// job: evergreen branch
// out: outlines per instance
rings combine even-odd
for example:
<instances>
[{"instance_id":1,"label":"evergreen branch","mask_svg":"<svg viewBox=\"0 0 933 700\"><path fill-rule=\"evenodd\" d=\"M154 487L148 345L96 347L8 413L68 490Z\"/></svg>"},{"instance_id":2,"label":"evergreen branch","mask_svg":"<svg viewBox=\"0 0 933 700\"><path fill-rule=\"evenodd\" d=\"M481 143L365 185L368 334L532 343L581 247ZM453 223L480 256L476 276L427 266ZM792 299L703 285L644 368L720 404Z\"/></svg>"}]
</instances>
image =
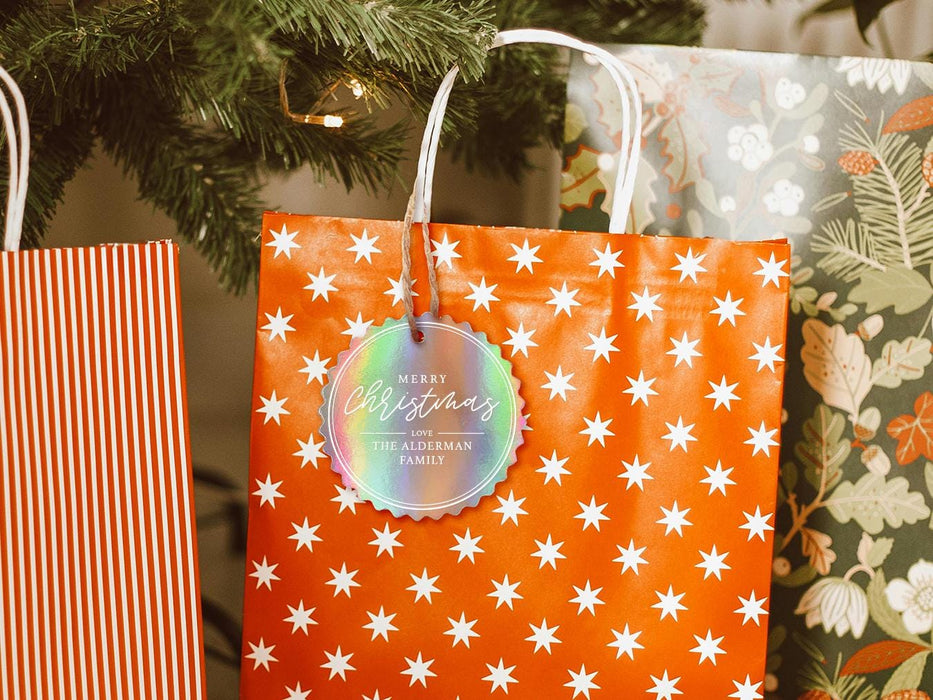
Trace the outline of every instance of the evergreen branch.
<instances>
[{"instance_id":1,"label":"evergreen branch","mask_svg":"<svg viewBox=\"0 0 933 700\"><path fill-rule=\"evenodd\" d=\"M904 266L909 269L913 267L911 262L910 249L907 239L906 230L906 218L903 197L898 183L886 162L883 158L878 158L878 164L883 172L891 191L896 209L897 217L897 230L902 252Z\"/></svg>"},{"instance_id":2,"label":"evergreen branch","mask_svg":"<svg viewBox=\"0 0 933 700\"><path fill-rule=\"evenodd\" d=\"M815 235L811 243L811 250L816 253L826 253L818 262L818 266L829 273L846 281L856 280L863 272L869 269L884 271L887 267L877 260L870 231L861 223L857 223L852 219L847 219L844 225L835 220L823 225L820 233Z\"/></svg>"}]
</instances>

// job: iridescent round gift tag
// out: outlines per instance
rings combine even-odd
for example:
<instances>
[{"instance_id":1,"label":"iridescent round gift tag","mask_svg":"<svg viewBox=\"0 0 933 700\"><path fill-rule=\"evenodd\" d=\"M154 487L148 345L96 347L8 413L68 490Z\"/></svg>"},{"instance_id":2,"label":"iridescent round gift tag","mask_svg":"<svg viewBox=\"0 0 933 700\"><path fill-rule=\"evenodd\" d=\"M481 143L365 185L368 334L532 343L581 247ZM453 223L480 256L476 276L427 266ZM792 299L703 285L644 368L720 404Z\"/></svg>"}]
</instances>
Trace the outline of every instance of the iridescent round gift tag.
<instances>
[{"instance_id":1,"label":"iridescent round gift tag","mask_svg":"<svg viewBox=\"0 0 933 700\"><path fill-rule=\"evenodd\" d=\"M328 373L329 381L324 388L322 409L324 449L346 486L356 489L361 498L397 516L438 518L476 505L483 496L491 494L516 459L516 450L523 441L523 401L519 393L519 383L497 345L489 343L484 333L474 331L468 324L426 314L415 319L424 341L416 344L405 319L392 319L354 340Z\"/></svg>"}]
</instances>

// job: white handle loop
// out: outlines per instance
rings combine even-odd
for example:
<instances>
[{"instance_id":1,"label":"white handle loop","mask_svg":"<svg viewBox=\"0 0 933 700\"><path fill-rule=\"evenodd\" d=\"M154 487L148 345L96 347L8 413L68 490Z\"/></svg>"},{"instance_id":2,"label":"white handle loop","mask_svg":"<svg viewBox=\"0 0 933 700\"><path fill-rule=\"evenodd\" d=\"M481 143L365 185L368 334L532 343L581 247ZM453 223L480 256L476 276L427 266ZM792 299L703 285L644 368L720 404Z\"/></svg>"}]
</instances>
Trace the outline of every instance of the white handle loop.
<instances>
[{"instance_id":1,"label":"white handle loop","mask_svg":"<svg viewBox=\"0 0 933 700\"><path fill-rule=\"evenodd\" d=\"M490 48L519 43L542 43L579 50L592 56L608 71L621 96L622 108L622 143L609 227L610 233L623 233L633 195L640 153L642 125L642 106L637 86L628 68L615 56L602 48L558 32L538 29L518 29L499 32ZM413 222L429 223L433 191L433 180L441 132L441 126L449 99L459 68L455 65L442 81L429 114L422 142L413 197Z\"/></svg>"},{"instance_id":2,"label":"white handle loop","mask_svg":"<svg viewBox=\"0 0 933 700\"><path fill-rule=\"evenodd\" d=\"M0 67L0 77L12 96L16 109L15 119L6 94L0 85L0 112L7 137L9 156L9 188L6 209L6 226L3 241L3 250L8 251L17 251L19 247L25 210L29 168L29 156L30 134L25 101L19 87L7 71Z\"/></svg>"}]
</instances>

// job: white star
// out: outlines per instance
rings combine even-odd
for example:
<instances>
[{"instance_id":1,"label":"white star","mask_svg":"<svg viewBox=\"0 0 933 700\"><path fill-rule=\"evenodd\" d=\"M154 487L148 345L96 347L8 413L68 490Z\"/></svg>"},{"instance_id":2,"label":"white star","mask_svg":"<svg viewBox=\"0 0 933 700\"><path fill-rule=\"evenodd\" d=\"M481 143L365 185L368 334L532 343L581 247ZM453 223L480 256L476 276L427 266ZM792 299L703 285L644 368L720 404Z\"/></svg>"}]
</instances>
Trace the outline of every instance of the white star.
<instances>
[{"instance_id":1,"label":"white star","mask_svg":"<svg viewBox=\"0 0 933 700\"><path fill-rule=\"evenodd\" d=\"M390 697L381 698L380 694L378 690L376 690L372 697L364 695L362 700L392 700L392 698Z\"/></svg>"},{"instance_id":2,"label":"white star","mask_svg":"<svg viewBox=\"0 0 933 700\"><path fill-rule=\"evenodd\" d=\"M306 635L308 635L308 626L319 624L311 616L316 609L314 607L307 609L303 607L303 600L300 600L297 608L288 605L286 606L291 614L289 617L284 618L283 622L292 623L292 634L295 634L299 629Z\"/></svg>"},{"instance_id":3,"label":"white star","mask_svg":"<svg viewBox=\"0 0 933 700\"><path fill-rule=\"evenodd\" d=\"M300 374L305 372L308 376L306 384L310 384L313 380L323 385L323 378L327 373L328 364L332 358L321 359L317 349L313 358L302 356L302 360L306 363L305 367L298 370Z\"/></svg>"},{"instance_id":4,"label":"white star","mask_svg":"<svg viewBox=\"0 0 933 700\"><path fill-rule=\"evenodd\" d=\"M587 580L583 589L573 586L574 591L578 594L575 598L570 599L569 603L574 603L578 605L578 615L582 614L583 610L588 610L591 614L595 616L595 605L603 605L605 602L598 598L598 594L604 589L600 587L592 590L589 579Z\"/></svg>"},{"instance_id":5,"label":"white star","mask_svg":"<svg viewBox=\"0 0 933 700\"><path fill-rule=\"evenodd\" d=\"M626 308L637 311L636 321L640 320L644 315L648 318L649 322L653 322L653 311L662 311L663 309L655 303L661 297L660 293L651 296L647 286L645 286L642 295L632 292L631 295L635 302Z\"/></svg>"},{"instance_id":6,"label":"white star","mask_svg":"<svg viewBox=\"0 0 933 700\"><path fill-rule=\"evenodd\" d=\"M387 277L386 279L390 284L390 288L382 293L384 295L392 297L392 305L394 306L402 302L404 298L404 289L402 281L402 275L397 280ZM414 279L411 282L411 294L413 298L420 295L412 289L417 281L418 280Z\"/></svg>"},{"instance_id":7,"label":"white star","mask_svg":"<svg viewBox=\"0 0 933 700\"><path fill-rule=\"evenodd\" d=\"M761 686L761 682L752 684L750 677L747 673L745 680L741 683L734 680L732 681L737 690L728 696L730 698L736 698L739 700L758 700L763 697L757 690Z\"/></svg>"},{"instance_id":8,"label":"white star","mask_svg":"<svg viewBox=\"0 0 933 700\"><path fill-rule=\"evenodd\" d=\"M599 266L598 278L601 278L602 274L607 273L613 278L615 278L615 268L621 268L625 265L617 260L623 251L612 251L609 243L607 243L604 251L602 252L595 248L593 250L597 257L588 266Z\"/></svg>"},{"instance_id":9,"label":"white star","mask_svg":"<svg viewBox=\"0 0 933 700\"><path fill-rule=\"evenodd\" d=\"M265 646L263 638L260 638L258 645L248 642L248 644L253 652L245 655L245 657L254 661L253 671L262 666L268 671L270 670L269 663L278 661L278 659L271 654L276 645Z\"/></svg>"},{"instance_id":10,"label":"white star","mask_svg":"<svg viewBox=\"0 0 933 700\"><path fill-rule=\"evenodd\" d=\"M727 411L731 411L731 401L736 400L742 400L732 391L738 386L738 382L729 385L724 375L723 375L719 384L706 380L712 390L710 394L706 394L704 398L713 399L715 402L713 409L714 411L724 405Z\"/></svg>"},{"instance_id":11,"label":"white star","mask_svg":"<svg viewBox=\"0 0 933 700\"><path fill-rule=\"evenodd\" d=\"M316 533L320 526L319 524L312 526L308 526L308 518L305 517L302 524L291 523L295 533L287 538L297 541L296 551L300 551L303 546L313 553L313 543L323 541Z\"/></svg>"},{"instance_id":12,"label":"white star","mask_svg":"<svg viewBox=\"0 0 933 700\"><path fill-rule=\"evenodd\" d=\"M726 652L720 648L720 644L724 638L723 636L714 639L709 628L705 638L695 634L693 635L698 645L691 649L691 652L699 654L698 665L702 665L703 661L707 660L711 661L712 665L716 667L716 654L725 654Z\"/></svg>"},{"instance_id":13,"label":"white star","mask_svg":"<svg viewBox=\"0 0 933 700\"><path fill-rule=\"evenodd\" d=\"M477 632L473 631L473 627L477 623L477 619L467 621L465 617L465 613L462 612L459 621L449 617L447 618L451 626L443 635L453 636L452 647L456 647L457 643L462 643L465 647L470 648L470 638L481 636Z\"/></svg>"},{"instance_id":14,"label":"white star","mask_svg":"<svg viewBox=\"0 0 933 700\"><path fill-rule=\"evenodd\" d=\"M394 548L405 546L397 540L401 530L391 531L388 523L385 523L382 531L375 528L371 528L375 538L367 543L378 547L376 555L377 557L384 553L388 553L390 558L394 558Z\"/></svg>"},{"instance_id":15,"label":"white star","mask_svg":"<svg viewBox=\"0 0 933 700\"><path fill-rule=\"evenodd\" d=\"M429 605L433 603L432 594L441 592L441 590L433 584L439 579L439 575L429 577L427 569L423 567L423 572L419 577L414 574L409 574L414 584L406 588L406 590L414 592L415 596L414 603L422 598L426 599Z\"/></svg>"},{"instance_id":16,"label":"white star","mask_svg":"<svg viewBox=\"0 0 933 700\"><path fill-rule=\"evenodd\" d=\"M541 386L541 388L550 390L550 394L549 399L553 399L557 394L565 401L567 400L566 391L575 391L577 387L571 386L570 381L575 373L563 374L561 366L559 365L555 373L544 372L549 381Z\"/></svg>"},{"instance_id":17,"label":"white star","mask_svg":"<svg viewBox=\"0 0 933 700\"><path fill-rule=\"evenodd\" d=\"M766 456L770 456L770 448L780 444L771 438L779 431L776 429L767 430L763 420L757 430L750 427L748 429L751 435L750 439L742 443L753 447L752 457L756 455L760 452L764 452Z\"/></svg>"},{"instance_id":18,"label":"white star","mask_svg":"<svg viewBox=\"0 0 933 700\"><path fill-rule=\"evenodd\" d=\"M333 596L336 598L342 591L349 599L351 596L351 589L357 587L361 587L361 585L355 581L355 576L358 572L358 569L351 572L347 571L346 563L344 561L339 572L333 569L328 567L333 577L325 584L334 586L334 591Z\"/></svg>"},{"instance_id":19,"label":"white star","mask_svg":"<svg viewBox=\"0 0 933 700\"><path fill-rule=\"evenodd\" d=\"M615 433L611 432L608 427L612 421L611 418L604 421L601 419L601 415L598 411L591 421L589 418L583 417L588 427L578 432L580 434L588 436L588 446L598 441L601 446L605 446L604 437L615 436Z\"/></svg>"},{"instance_id":20,"label":"white star","mask_svg":"<svg viewBox=\"0 0 933 700\"><path fill-rule=\"evenodd\" d=\"M388 633L399 629L391 623L396 614L385 615L384 606L380 606L379 612L377 614L367 611L366 613L370 619L370 622L361 626L365 629L370 629L372 632L371 642L380 636L388 642Z\"/></svg>"},{"instance_id":21,"label":"white star","mask_svg":"<svg viewBox=\"0 0 933 700\"><path fill-rule=\"evenodd\" d=\"M714 296L714 301L717 305L716 309L710 311L710 315L719 315L718 326L721 326L725 321L729 321L732 326L735 327L736 316L746 316L745 312L739 309L739 305L744 299L733 300L731 296L731 291L727 291L726 297L722 300Z\"/></svg>"},{"instance_id":22,"label":"white star","mask_svg":"<svg viewBox=\"0 0 933 700\"><path fill-rule=\"evenodd\" d=\"M729 476L734 468L723 469L720 460L718 460L715 469L711 469L705 465L704 468L708 474L707 478L701 479L700 483L705 483L709 484L709 496L715 491L720 491L722 495L726 495L726 486L735 485L735 482Z\"/></svg>"},{"instance_id":23,"label":"white star","mask_svg":"<svg viewBox=\"0 0 933 700\"><path fill-rule=\"evenodd\" d=\"M588 700L590 697L589 690L600 689L600 686L592 682L598 672L586 673L585 665L581 665L581 669L578 674L569 669L568 672L573 680L563 685L574 690L573 699L582 694Z\"/></svg>"},{"instance_id":24,"label":"white star","mask_svg":"<svg viewBox=\"0 0 933 700\"><path fill-rule=\"evenodd\" d=\"M375 242L379 239L379 235L370 238L366 229L364 229L360 237L350 234L354 244L345 250L355 253L355 258L354 263L358 263L360 259L365 258L368 263L372 263L371 255L383 252L375 246Z\"/></svg>"},{"instance_id":25,"label":"white star","mask_svg":"<svg viewBox=\"0 0 933 700\"><path fill-rule=\"evenodd\" d=\"M651 388L657 377L645 380L643 371L640 371L637 379L630 377L626 377L630 384L630 388L623 391L623 394L632 394L631 405L634 406L638 401L642 401L648 407L648 397L654 395L658 395L658 392Z\"/></svg>"},{"instance_id":26,"label":"white star","mask_svg":"<svg viewBox=\"0 0 933 700\"><path fill-rule=\"evenodd\" d=\"M674 271L679 271L681 274L679 281L681 284L688 277L695 283L697 283L697 273L707 272L707 269L700 264L706 256L705 253L694 257L691 246L688 250L686 256L675 253L675 257L678 259L679 263L670 269Z\"/></svg>"},{"instance_id":27,"label":"white star","mask_svg":"<svg viewBox=\"0 0 933 700\"><path fill-rule=\"evenodd\" d=\"M547 564L551 565L552 569L556 570L557 560L567 558L559 551L565 542L552 543L552 536L548 534L546 542L542 542L536 539L534 541L538 547L537 551L531 554L531 557L540 557L539 570Z\"/></svg>"},{"instance_id":28,"label":"white star","mask_svg":"<svg viewBox=\"0 0 933 700\"><path fill-rule=\"evenodd\" d=\"M628 656L631 660L634 660L634 651L638 649L644 649L644 646L637 642L637 638L641 635L641 631L631 632L627 623L622 632L618 632L614 629L610 630L616 639L607 646L617 649L617 660L624 654Z\"/></svg>"},{"instance_id":29,"label":"white star","mask_svg":"<svg viewBox=\"0 0 933 700\"><path fill-rule=\"evenodd\" d=\"M329 293L333 291L340 291L330 283L335 279L336 274L327 276L322 265L318 274L306 273L311 282L302 289L313 291L312 302L321 296L328 303L329 301Z\"/></svg>"},{"instance_id":30,"label":"white star","mask_svg":"<svg viewBox=\"0 0 933 700\"><path fill-rule=\"evenodd\" d=\"M770 337L766 336L764 343L760 345L756 343L752 343L757 352L747 358L758 362L757 372L759 372L766 366L773 372L775 372L775 362L782 362L784 359L777 352L784 346L781 344L771 346Z\"/></svg>"},{"instance_id":31,"label":"white star","mask_svg":"<svg viewBox=\"0 0 933 700\"><path fill-rule=\"evenodd\" d=\"M655 685L647 691L656 695L656 700L672 700L672 695L682 695L682 692L676 688L676 684L680 681L680 677L670 679L666 669L662 677L658 678L653 675L649 674L651 679Z\"/></svg>"},{"instance_id":32,"label":"white star","mask_svg":"<svg viewBox=\"0 0 933 700\"><path fill-rule=\"evenodd\" d=\"M679 536L683 537L682 527L687 526L691 526L694 524L685 518L691 509L687 508L682 510L679 509L677 500L675 500L670 510L663 507L660 508L665 515L655 523L666 525L665 536L669 535L671 531L676 531Z\"/></svg>"},{"instance_id":33,"label":"white star","mask_svg":"<svg viewBox=\"0 0 933 700\"><path fill-rule=\"evenodd\" d=\"M349 318L345 318L345 321L348 325L347 330L341 332L342 335L347 335L353 338L360 338L365 335L369 327L373 322L372 320L366 321L363 320L361 312L358 312L356 320L352 320Z\"/></svg>"},{"instance_id":34,"label":"white star","mask_svg":"<svg viewBox=\"0 0 933 700\"><path fill-rule=\"evenodd\" d=\"M324 443L323 439L319 444L314 442L315 433L311 433L307 442L297 439L300 450L292 454L292 456L297 456L302 458L300 467L303 468L308 462L312 462L315 469L318 467L318 459L326 458L326 454L322 450Z\"/></svg>"},{"instance_id":35,"label":"white star","mask_svg":"<svg viewBox=\"0 0 933 700\"><path fill-rule=\"evenodd\" d=\"M290 412L283 407L288 398L277 399L276 391L273 391L269 398L260 396L260 399L263 404L261 408L256 409L257 413L265 414L265 418L262 424L267 424L270 420L274 420L276 424L280 425L280 417L283 415L290 415Z\"/></svg>"},{"instance_id":36,"label":"white star","mask_svg":"<svg viewBox=\"0 0 933 700\"><path fill-rule=\"evenodd\" d=\"M750 514L743 511L743 515L746 519L746 523L740 526L740 529L744 529L748 530L748 534L747 541L751 541L752 537L759 537L761 541L765 541L765 531L773 531L773 527L766 522L771 518L773 514L769 513L762 515L760 510L760 506L756 506L755 514Z\"/></svg>"},{"instance_id":37,"label":"white star","mask_svg":"<svg viewBox=\"0 0 933 700\"><path fill-rule=\"evenodd\" d=\"M772 251L768 262L758 257L757 259L761 266L759 270L753 273L753 275L762 277L762 287L765 287L769 282L773 282L775 287L780 287L779 279L783 277L789 277L789 273L783 270L784 265L788 262L787 259L776 261L774 253Z\"/></svg>"},{"instance_id":38,"label":"white star","mask_svg":"<svg viewBox=\"0 0 933 700\"><path fill-rule=\"evenodd\" d=\"M600 531L600 521L611 519L603 514L603 510L607 507L608 503L604 503L600 505L596 504L595 496L591 496L591 500L588 505L578 501L578 504L582 509L580 513L574 516L575 519L582 519L584 522L582 528L584 532L591 525L598 531Z\"/></svg>"},{"instance_id":39,"label":"white star","mask_svg":"<svg viewBox=\"0 0 933 700\"><path fill-rule=\"evenodd\" d=\"M743 626L750 620L754 621L756 625L760 627L759 616L764 615L768 615L762 604L766 602L767 598L756 599L754 590L753 589L748 599L738 595L740 603L740 607L733 612L743 615Z\"/></svg>"},{"instance_id":40,"label":"white star","mask_svg":"<svg viewBox=\"0 0 933 700\"><path fill-rule=\"evenodd\" d=\"M622 460L625 470L617 476L621 478L627 479L626 490L629 490L633 485L637 485L642 492L644 491L644 481L649 480L653 480L653 477L647 473L647 469L651 466L651 462L646 462L642 464L638 455L636 454L632 463Z\"/></svg>"},{"instance_id":41,"label":"white star","mask_svg":"<svg viewBox=\"0 0 933 700\"><path fill-rule=\"evenodd\" d=\"M330 500L340 505L338 513L342 513L345 509L349 509L355 516L356 513L356 505L364 502L355 490L349 487L345 488L338 485L334 485L339 494Z\"/></svg>"},{"instance_id":42,"label":"white star","mask_svg":"<svg viewBox=\"0 0 933 700\"><path fill-rule=\"evenodd\" d=\"M516 353L520 353L528 357L527 349L533 347L538 347L537 343L531 340L531 336L536 332L536 328L526 332L522 321L517 330L506 328L511 338L503 343L503 345L512 345L512 350L511 355L513 358Z\"/></svg>"},{"instance_id":43,"label":"white star","mask_svg":"<svg viewBox=\"0 0 933 700\"><path fill-rule=\"evenodd\" d=\"M523 515L527 515L527 511L521 508L521 504L527 499L523 498L516 500L511 489L507 499L497 496L500 506L492 511L502 515L501 524L504 524L507 520L511 520L516 525L518 525L518 516Z\"/></svg>"},{"instance_id":44,"label":"white star","mask_svg":"<svg viewBox=\"0 0 933 700\"><path fill-rule=\"evenodd\" d=\"M666 422L664 423L670 431L661 438L671 440L670 451L673 452L675 448L679 446L686 452L688 451L687 444L689 442L697 441L697 438L690 433L696 424L683 425L682 415L679 419L676 426Z\"/></svg>"},{"instance_id":45,"label":"white star","mask_svg":"<svg viewBox=\"0 0 933 700\"><path fill-rule=\"evenodd\" d=\"M704 561L695 565L695 567L704 569L704 580L706 580L711 574L721 581L721 571L732 569L729 565L724 562L728 552L719 553L716 546L714 544L708 553L698 549L698 552Z\"/></svg>"},{"instance_id":46,"label":"white star","mask_svg":"<svg viewBox=\"0 0 933 700\"><path fill-rule=\"evenodd\" d=\"M269 331L269 340L270 342L277 337L281 338L283 342L287 342L286 333L295 331L295 328L289 325L288 321L292 319L294 315L283 316L281 307L278 307L275 315L264 313L269 322L260 329Z\"/></svg>"},{"instance_id":47,"label":"white star","mask_svg":"<svg viewBox=\"0 0 933 700\"><path fill-rule=\"evenodd\" d=\"M688 337L686 332L684 332L680 341L670 336L669 339L674 347L665 354L676 356L675 367L679 366L680 362L685 362L688 366L692 368L692 361L694 357L700 357L703 355L698 351L694 349L700 338L691 341Z\"/></svg>"},{"instance_id":48,"label":"white star","mask_svg":"<svg viewBox=\"0 0 933 700\"><path fill-rule=\"evenodd\" d=\"M457 541L457 545L450 548L450 551L454 551L458 553L458 563L465 558L469 559L471 563L475 563L474 554L484 553L484 550L478 546L478 542L482 539L482 536L471 537L470 529L468 527L463 536L458 535L454 532L454 537Z\"/></svg>"},{"instance_id":49,"label":"white star","mask_svg":"<svg viewBox=\"0 0 933 700\"><path fill-rule=\"evenodd\" d=\"M558 316L561 311L564 311L568 317L572 317L572 307L582 305L574 298L579 291L579 289L568 290L566 281L564 281L560 290L551 287L549 288L552 294L552 299L548 300L546 304L555 306L554 317Z\"/></svg>"},{"instance_id":50,"label":"white star","mask_svg":"<svg viewBox=\"0 0 933 700\"><path fill-rule=\"evenodd\" d=\"M616 545L620 555L612 561L623 565L621 572L623 574L631 568L637 577L639 573L638 569L639 565L649 563L641 555L646 549L646 547L635 548L634 539L630 539L628 547L624 548L620 545Z\"/></svg>"},{"instance_id":51,"label":"white star","mask_svg":"<svg viewBox=\"0 0 933 700\"><path fill-rule=\"evenodd\" d=\"M529 626L533 632L531 636L525 638L525 641L534 642L535 646L533 653L537 653L539 649L544 648L549 655L551 654L551 644L556 644L563 643L558 639L554 633L559 629L559 624L549 628L545 617L539 627L529 622Z\"/></svg>"},{"instance_id":52,"label":"white star","mask_svg":"<svg viewBox=\"0 0 933 700\"><path fill-rule=\"evenodd\" d=\"M290 694L282 700L308 700L308 697L311 692L311 689L306 690L302 690L300 682L293 688L286 686L286 691Z\"/></svg>"},{"instance_id":53,"label":"white star","mask_svg":"<svg viewBox=\"0 0 933 700\"><path fill-rule=\"evenodd\" d=\"M275 498L284 498L284 495L279 492L278 488L283 481L271 482L271 474L267 474L266 481L255 480L258 489L251 494L260 497L260 507L268 503L275 509Z\"/></svg>"},{"instance_id":54,"label":"white star","mask_svg":"<svg viewBox=\"0 0 933 700\"><path fill-rule=\"evenodd\" d=\"M339 645L334 654L324 651L325 655L329 660L320 666L321 668L330 669L329 680L334 678L335 675L339 675L342 680L346 681L346 672L355 670L357 669L348 663L350 659L354 654L352 653L344 655Z\"/></svg>"},{"instance_id":55,"label":"white star","mask_svg":"<svg viewBox=\"0 0 933 700\"><path fill-rule=\"evenodd\" d=\"M289 233L284 223L281 231L277 232L273 230L269 231L273 238L271 242L265 243L266 247L271 247L275 248L274 259L278 257L280 253L284 253L289 260L291 249L296 248L301 249L300 245L294 242L298 232Z\"/></svg>"},{"instance_id":56,"label":"white star","mask_svg":"<svg viewBox=\"0 0 933 700\"><path fill-rule=\"evenodd\" d=\"M650 607L661 610L659 620L663 620L667 616L671 616L676 622L678 619L678 611L687 610L686 606L681 604L680 601L686 593L674 594L672 586L670 585L667 593L662 593L656 590L655 593L660 601Z\"/></svg>"},{"instance_id":57,"label":"white star","mask_svg":"<svg viewBox=\"0 0 933 700\"><path fill-rule=\"evenodd\" d=\"M517 593L516 589L521 584L520 580L510 584L508 575L506 574L501 582L498 582L493 579L491 582L494 586L495 590L486 596L496 598L496 610L503 604L506 604L511 609L513 609L512 600L523 599L522 595Z\"/></svg>"},{"instance_id":58,"label":"white star","mask_svg":"<svg viewBox=\"0 0 933 700\"><path fill-rule=\"evenodd\" d=\"M449 241L446 231L441 242L431 240L434 246L434 250L432 254L435 258L436 266L440 267L443 264L447 264L448 268L452 270L452 261L463 257L455 250L461 241Z\"/></svg>"},{"instance_id":59,"label":"white star","mask_svg":"<svg viewBox=\"0 0 933 700\"><path fill-rule=\"evenodd\" d=\"M482 306L486 311L490 311L489 303L501 300L493 294L498 285L494 284L487 286L485 276L483 276L479 285L468 283L473 291L471 294L465 295L465 299L474 300L473 312Z\"/></svg>"},{"instance_id":60,"label":"white star","mask_svg":"<svg viewBox=\"0 0 933 700\"><path fill-rule=\"evenodd\" d=\"M564 469L562 465L566 464L569 458L559 459L555 450L553 450L550 458L540 457L544 466L536 470L537 473L543 473L545 476L545 485L552 479L556 481L558 485L562 485L561 477L572 473L568 470Z\"/></svg>"},{"instance_id":61,"label":"white star","mask_svg":"<svg viewBox=\"0 0 933 700\"><path fill-rule=\"evenodd\" d=\"M514 665L506 668L501 657L496 667L486 662L486 668L490 671L489 675L482 678L482 680L491 682L490 694L494 693L496 689L500 688L504 690L505 694L508 694L508 683L519 683L516 679L511 676L511 672L517 667Z\"/></svg>"},{"instance_id":62,"label":"white star","mask_svg":"<svg viewBox=\"0 0 933 700\"><path fill-rule=\"evenodd\" d=\"M531 274L534 274L533 264L542 262L543 261L534 254L540 249L540 245L530 249L527 237L521 248L514 244L510 244L515 252L515 254L506 260L516 262L516 273L520 272L523 267L526 267Z\"/></svg>"},{"instance_id":63,"label":"white star","mask_svg":"<svg viewBox=\"0 0 933 700\"><path fill-rule=\"evenodd\" d=\"M257 579L256 587L257 591L261 586L266 586L271 592L272 588L272 581L278 581L282 579L273 572L279 564L268 564L265 555L261 563L254 561L252 563L255 569L249 576Z\"/></svg>"},{"instance_id":64,"label":"white star","mask_svg":"<svg viewBox=\"0 0 933 700\"><path fill-rule=\"evenodd\" d=\"M598 337L594 334L588 333L587 334L593 342L583 349L594 352L593 363L602 356L607 362L611 362L610 357L610 352L619 352L619 349L613 345L613 341L619 336L615 335L606 337L605 326L603 326Z\"/></svg>"},{"instance_id":65,"label":"white star","mask_svg":"<svg viewBox=\"0 0 933 700\"><path fill-rule=\"evenodd\" d=\"M424 660L420 651L415 661L405 656L405 661L409 667L405 670L401 671L401 675L410 675L410 688L418 681L422 686L426 688L427 684L427 678L437 676L434 672L430 671L430 667L433 663L434 659Z\"/></svg>"}]
</instances>

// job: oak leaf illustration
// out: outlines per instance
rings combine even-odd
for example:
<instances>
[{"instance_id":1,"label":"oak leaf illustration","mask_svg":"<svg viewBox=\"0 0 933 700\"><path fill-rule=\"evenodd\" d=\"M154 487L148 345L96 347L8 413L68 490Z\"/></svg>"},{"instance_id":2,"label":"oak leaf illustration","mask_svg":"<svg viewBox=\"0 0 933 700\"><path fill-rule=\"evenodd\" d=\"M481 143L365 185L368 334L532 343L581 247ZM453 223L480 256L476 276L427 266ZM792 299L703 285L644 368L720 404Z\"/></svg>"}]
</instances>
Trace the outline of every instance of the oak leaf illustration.
<instances>
[{"instance_id":1,"label":"oak leaf illustration","mask_svg":"<svg viewBox=\"0 0 933 700\"><path fill-rule=\"evenodd\" d=\"M888 434L897 440L896 458L902 466L912 462L922 455L929 459L933 459L933 392L926 391L915 400L914 409L916 415L904 414L892 420L887 427Z\"/></svg>"}]
</instances>

